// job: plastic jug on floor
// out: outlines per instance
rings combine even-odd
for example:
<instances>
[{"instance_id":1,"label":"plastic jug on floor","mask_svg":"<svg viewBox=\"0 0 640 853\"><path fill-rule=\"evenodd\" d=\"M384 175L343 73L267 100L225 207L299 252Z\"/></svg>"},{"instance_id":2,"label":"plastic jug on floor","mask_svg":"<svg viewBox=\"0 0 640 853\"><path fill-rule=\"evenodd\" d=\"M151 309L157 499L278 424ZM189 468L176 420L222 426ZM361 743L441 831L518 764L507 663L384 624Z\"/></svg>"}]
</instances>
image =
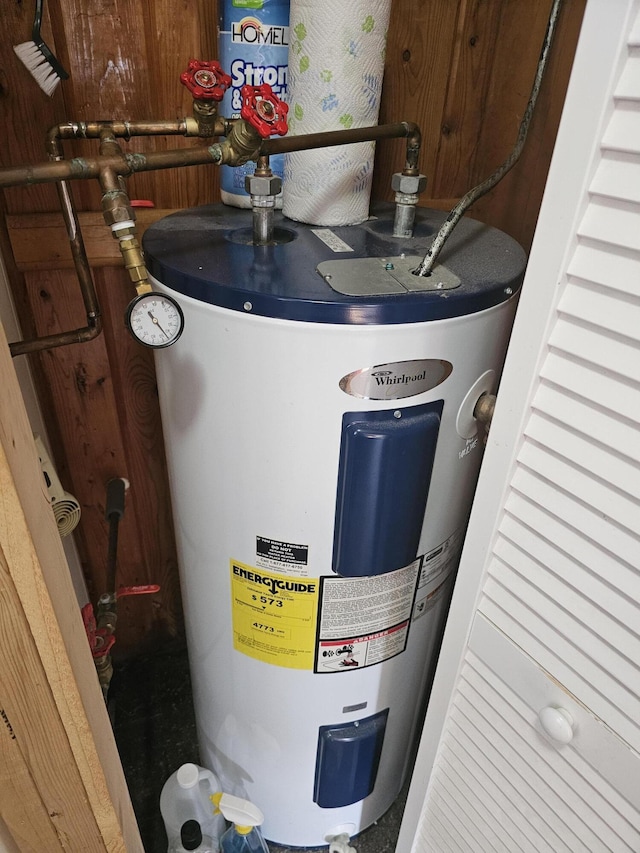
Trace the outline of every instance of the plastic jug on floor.
<instances>
[{"instance_id":1,"label":"plastic jug on floor","mask_svg":"<svg viewBox=\"0 0 640 853\"><path fill-rule=\"evenodd\" d=\"M220 848L220 838L226 827L224 819L220 813L215 814L210 797L221 790L217 777L209 770L187 762L171 775L164 784L160 798L160 809L168 839L168 853L179 853L184 849L181 838L182 827L189 821L197 821L203 836L210 839L212 853L216 853Z\"/></svg>"}]
</instances>

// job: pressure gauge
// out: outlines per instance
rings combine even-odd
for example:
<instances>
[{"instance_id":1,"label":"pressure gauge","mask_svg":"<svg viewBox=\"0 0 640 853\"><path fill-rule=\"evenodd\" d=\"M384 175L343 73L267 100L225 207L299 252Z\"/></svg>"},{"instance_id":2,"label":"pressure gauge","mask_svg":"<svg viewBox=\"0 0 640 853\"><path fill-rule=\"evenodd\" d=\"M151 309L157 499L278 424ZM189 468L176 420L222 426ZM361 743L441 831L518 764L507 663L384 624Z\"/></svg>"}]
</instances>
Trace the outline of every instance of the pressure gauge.
<instances>
[{"instance_id":1,"label":"pressure gauge","mask_svg":"<svg viewBox=\"0 0 640 853\"><path fill-rule=\"evenodd\" d=\"M129 304L125 317L125 321L129 330L135 339L144 345L153 348L162 348L170 346L178 340L184 328L184 317L181 309L173 298L159 292L151 291L138 296Z\"/></svg>"}]
</instances>

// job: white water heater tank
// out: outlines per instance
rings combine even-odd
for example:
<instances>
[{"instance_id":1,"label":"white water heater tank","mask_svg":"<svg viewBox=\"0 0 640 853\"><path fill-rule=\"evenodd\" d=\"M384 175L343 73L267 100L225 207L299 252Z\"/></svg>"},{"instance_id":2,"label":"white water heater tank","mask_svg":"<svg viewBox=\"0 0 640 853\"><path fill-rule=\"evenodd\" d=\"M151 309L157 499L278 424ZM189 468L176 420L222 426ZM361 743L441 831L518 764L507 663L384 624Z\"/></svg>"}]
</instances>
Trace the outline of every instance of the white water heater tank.
<instances>
[{"instance_id":1,"label":"white water heater tank","mask_svg":"<svg viewBox=\"0 0 640 853\"><path fill-rule=\"evenodd\" d=\"M186 330L176 344L155 354L171 486L201 761L218 775L225 791L250 799L265 813L264 837L283 846L320 846L329 835L360 833L389 809L404 782L432 674L480 464L483 442L472 413L480 394L496 391L525 264L523 249L502 232L465 218L452 234L431 277L412 276L443 219L441 212L418 209L416 232L412 239L393 239L391 206L361 225L326 229L286 221L278 212L273 245L253 246L246 212L214 205L173 214L146 230L144 251L155 288L173 295L183 310Z\"/></svg>"}]
</instances>

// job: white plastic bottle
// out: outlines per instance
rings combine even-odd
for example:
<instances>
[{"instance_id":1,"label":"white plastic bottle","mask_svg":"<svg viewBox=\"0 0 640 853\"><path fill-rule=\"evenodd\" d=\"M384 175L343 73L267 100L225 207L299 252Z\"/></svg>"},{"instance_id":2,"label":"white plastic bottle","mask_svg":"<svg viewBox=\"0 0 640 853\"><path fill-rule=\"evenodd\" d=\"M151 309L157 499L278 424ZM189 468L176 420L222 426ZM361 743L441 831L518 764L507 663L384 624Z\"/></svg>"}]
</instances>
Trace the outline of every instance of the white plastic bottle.
<instances>
[{"instance_id":1,"label":"white plastic bottle","mask_svg":"<svg viewBox=\"0 0 640 853\"><path fill-rule=\"evenodd\" d=\"M216 798L218 807L226 819L234 824L222 835L220 842L221 853L269 853L267 845L259 828L265 818L262 812L250 802L228 794L223 794L220 798Z\"/></svg>"},{"instance_id":2,"label":"white plastic bottle","mask_svg":"<svg viewBox=\"0 0 640 853\"><path fill-rule=\"evenodd\" d=\"M160 797L160 809L168 839L168 853L176 853L183 850L181 839L181 831L184 824L192 820L197 821L204 836L211 840L211 849L216 853L219 849L220 838L225 829L226 824L221 814L215 813L210 797L221 790L217 777L210 771L191 763L183 765L168 778L163 787Z\"/></svg>"}]
</instances>

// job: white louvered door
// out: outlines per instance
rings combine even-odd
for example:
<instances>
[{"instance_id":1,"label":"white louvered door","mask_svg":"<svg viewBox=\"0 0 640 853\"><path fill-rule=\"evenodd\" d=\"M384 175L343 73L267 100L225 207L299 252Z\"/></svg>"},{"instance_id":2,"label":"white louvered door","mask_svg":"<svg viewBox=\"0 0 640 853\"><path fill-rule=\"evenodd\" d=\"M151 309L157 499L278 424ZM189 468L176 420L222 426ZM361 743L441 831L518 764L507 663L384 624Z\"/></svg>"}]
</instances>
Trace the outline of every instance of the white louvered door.
<instances>
[{"instance_id":1,"label":"white louvered door","mask_svg":"<svg viewBox=\"0 0 640 853\"><path fill-rule=\"evenodd\" d=\"M640 0L589 0L574 75L587 77L598 65L604 77L588 86L572 80L485 459L419 755L397 852L434 853L542 851L574 853L640 852ZM564 746L543 735L538 715L545 706L565 708L574 719L573 740Z\"/></svg>"},{"instance_id":2,"label":"white louvered door","mask_svg":"<svg viewBox=\"0 0 640 853\"><path fill-rule=\"evenodd\" d=\"M517 851L559 853L608 853L634 853L640 849L640 810L639 761L627 745L480 614L476 619L449 717L438 766L423 818L423 847L418 849L438 851ZM546 707L561 707L572 717L574 734L570 744L558 745L545 735L537 715Z\"/></svg>"}]
</instances>

